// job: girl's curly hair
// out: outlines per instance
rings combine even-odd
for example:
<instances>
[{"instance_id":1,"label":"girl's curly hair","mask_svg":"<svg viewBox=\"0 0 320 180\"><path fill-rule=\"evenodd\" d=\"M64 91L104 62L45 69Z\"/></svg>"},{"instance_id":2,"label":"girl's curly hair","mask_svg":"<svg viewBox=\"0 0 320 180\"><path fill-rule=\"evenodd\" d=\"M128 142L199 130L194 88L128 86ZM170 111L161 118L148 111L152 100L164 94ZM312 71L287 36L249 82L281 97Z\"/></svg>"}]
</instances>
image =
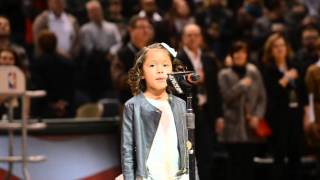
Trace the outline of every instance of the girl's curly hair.
<instances>
[{"instance_id":1,"label":"girl's curly hair","mask_svg":"<svg viewBox=\"0 0 320 180\"><path fill-rule=\"evenodd\" d=\"M162 49L166 50L166 51L170 57L172 63L173 69L174 72L178 71L182 71L185 70L185 66L179 60L172 56L172 54L168 52L168 50L160 43L155 43L145 47L138 52L135 59L135 63L133 67L129 70L128 79L128 83L131 89L131 91L133 95L137 95L142 92L146 91L146 87L145 80L141 78L143 74L143 70L142 70L145 59L147 52L151 49ZM167 91L171 91L170 86L169 88L168 86Z\"/></svg>"}]
</instances>

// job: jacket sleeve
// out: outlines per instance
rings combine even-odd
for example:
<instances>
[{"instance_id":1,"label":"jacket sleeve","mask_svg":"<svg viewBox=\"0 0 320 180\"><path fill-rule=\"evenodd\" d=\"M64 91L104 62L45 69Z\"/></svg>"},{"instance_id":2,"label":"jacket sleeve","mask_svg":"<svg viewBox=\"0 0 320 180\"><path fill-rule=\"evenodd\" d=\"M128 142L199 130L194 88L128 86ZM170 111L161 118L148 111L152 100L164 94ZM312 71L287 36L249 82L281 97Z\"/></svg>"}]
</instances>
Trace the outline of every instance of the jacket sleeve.
<instances>
[{"instance_id":1,"label":"jacket sleeve","mask_svg":"<svg viewBox=\"0 0 320 180\"><path fill-rule=\"evenodd\" d=\"M267 101L266 92L262 77L259 71L257 71L255 75L256 75L258 86L259 87L258 94L258 98L257 105L255 106L253 114L256 116L260 117L264 117L264 113L265 115Z\"/></svg>"},{"instance_id":2,"label":"jacket sleeve","mask_svg":"<svg viewBox=\"0 0 320 180\"><path fill-rule=\"evenodd\" d=\"M122 128L121 139L121 156L122 172L125 180L134 180L135 178L135 168L135 164L134 160L135 160L134 156L135 156L134 147L134 143L133 122L133 104L126 104L124 109L123 116Z\"/></svg>"},{"instance_id":3,"label":"jacket sleeve","mask_svg":"<svg viewBox=\"0 0 320 180\"><path fill-rule=\"evenodd\" d=\"M315 82L314 77L311 70L309 68L308 70L305 77L306 86L308 94L310 94L314 93L315 89L316 80Z\"/></svg>"},{"instance_id":4,"label":"jacket sleeve","mask_svg":"<svg viewBox=\"0 0 320 180\"><path fill-rule=\"evenodd\" d=\"M222 96L223 102L227 104L231 103L235 100L236 100L242 95L243 95L246 90L246 87L241 84L240 81L235 84L232 84L228 82L228 74L226 74L223 70L219 72L218 79L221 94Z\"/></svg>"}]
</instances>

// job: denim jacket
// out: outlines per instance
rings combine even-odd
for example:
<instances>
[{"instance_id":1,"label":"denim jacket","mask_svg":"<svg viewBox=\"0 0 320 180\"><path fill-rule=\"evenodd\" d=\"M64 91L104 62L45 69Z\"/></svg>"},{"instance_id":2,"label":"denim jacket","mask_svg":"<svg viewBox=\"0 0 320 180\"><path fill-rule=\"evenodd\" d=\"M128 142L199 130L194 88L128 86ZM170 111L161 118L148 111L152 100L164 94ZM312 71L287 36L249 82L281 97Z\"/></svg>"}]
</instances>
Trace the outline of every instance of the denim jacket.
<instances>
[{"instance_id":1,"label":"denim jacket","mask_svg":"<svg viewBox=\"0 0 320 180\"><path fill-rule=\"evenodd\" d=\"M126 102L124 107L122 127L121 144L121 150L122 172L125 180L134 180L139 177L147 178L149 173L146 164L153 140L155 136L159 123L161 115L161 111L149 103L142 92L139 95L135 96ZM177 131L179 156L179 171L177 175L181 175L188 172L188 153L186 144L187 142L187 129L185 119L186 106L185 101L173 95L169 95L169 102L173 113Z\"/></svg>"}]
</instances>

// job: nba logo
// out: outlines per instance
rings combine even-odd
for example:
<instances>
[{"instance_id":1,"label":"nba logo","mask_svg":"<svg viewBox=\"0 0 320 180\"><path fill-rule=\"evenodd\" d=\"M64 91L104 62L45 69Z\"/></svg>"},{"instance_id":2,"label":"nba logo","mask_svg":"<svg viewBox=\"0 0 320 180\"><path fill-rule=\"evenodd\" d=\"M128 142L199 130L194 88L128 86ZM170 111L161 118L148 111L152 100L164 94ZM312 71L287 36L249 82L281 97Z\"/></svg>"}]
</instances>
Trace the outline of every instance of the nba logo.
<instances>
[{"instance_id":1,"label":"nba logo","mask_svg":"<svg viewBox=\"0 0 320 180\"><path fill-rule=\"evenodd\" d=\"M14 72L9 72L8 75L8 88L11 89L16 89L17 87L17 74Z\"/></svg>"}]
</instances>

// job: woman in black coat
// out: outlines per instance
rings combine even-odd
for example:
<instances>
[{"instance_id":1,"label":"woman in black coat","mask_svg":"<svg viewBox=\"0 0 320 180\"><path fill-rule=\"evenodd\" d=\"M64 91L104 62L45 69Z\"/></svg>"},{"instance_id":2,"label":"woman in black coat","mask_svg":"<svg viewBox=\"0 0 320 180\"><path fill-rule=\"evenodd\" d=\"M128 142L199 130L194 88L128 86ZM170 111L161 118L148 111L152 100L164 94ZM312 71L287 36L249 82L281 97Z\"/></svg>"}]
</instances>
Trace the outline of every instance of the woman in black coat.
<instances>
[{"instance_id":1,"label":"woman in black coat","mask_svg":"<svg viewBox=\"0 0 320 180\"><path fill-rule=\"evenodd\" d=\"M301 179L301 160L303 140L303 121L304 107L306 103L305 93L303 84L303 80L294 66L293 66L288 57L289 51L288 45L283 36L279 34L272 34L267 40L264 47L263 64L263 73L268 100L266 117L270 124L272 132L271 142L274 160L273 173L272 172L273 179L286 179L285 174L285 169L287 169L289 179ZM284 162L286 157L288 158L288 163Z\"/></svg>"}]
</instances>

